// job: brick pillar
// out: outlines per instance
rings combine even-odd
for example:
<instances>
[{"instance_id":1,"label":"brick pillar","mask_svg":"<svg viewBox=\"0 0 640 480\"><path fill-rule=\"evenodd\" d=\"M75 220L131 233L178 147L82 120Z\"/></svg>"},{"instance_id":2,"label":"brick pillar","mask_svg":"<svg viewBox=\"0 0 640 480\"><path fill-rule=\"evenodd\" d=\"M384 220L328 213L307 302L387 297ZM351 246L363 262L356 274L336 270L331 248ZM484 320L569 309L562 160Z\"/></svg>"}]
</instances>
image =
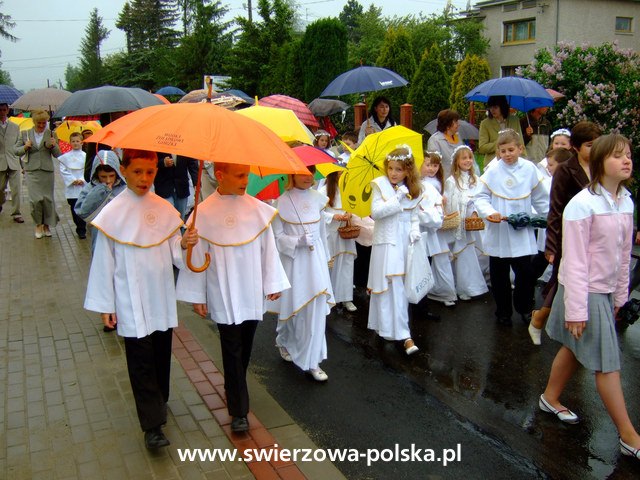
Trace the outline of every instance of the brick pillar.
<instances>
[{"instance_id":1,"label":"brick pillar","mask_svg":"<svg viewBox=\"0 0 640 480\"><path fill-rule=\"evenodd\" d=\"M400 106L400 124L407 128L412 129L412 105L407 103Z\"/></svg>"},{"instance_id":2,"label":"brick pillar","mask_svg":"<svg viewBox=\"0 0 640 480\"><path fill-rule=\"evenodd\" d=\"M353 105L354 111L354 127L357 131L358 127L367 119L366 104L361 102Z\"/></svg>"}]
</instances>

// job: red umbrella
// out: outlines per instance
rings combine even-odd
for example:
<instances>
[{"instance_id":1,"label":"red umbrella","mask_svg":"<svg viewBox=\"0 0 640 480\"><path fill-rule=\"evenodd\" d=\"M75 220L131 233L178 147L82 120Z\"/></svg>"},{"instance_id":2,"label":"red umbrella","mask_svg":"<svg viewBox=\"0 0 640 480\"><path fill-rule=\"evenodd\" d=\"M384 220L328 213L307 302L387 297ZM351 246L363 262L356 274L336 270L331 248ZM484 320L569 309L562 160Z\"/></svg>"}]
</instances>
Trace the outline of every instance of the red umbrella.
<instances>
[{"instance_id":1,"label":"red umbrella","mask_svg":"<svg viewBox=\"0 0 640 480\"><path fill-rule=\"evenodd\" d=\"M301 122L309 127L318 128L319 124L318 121L306 104L298 99L284 95L270 95L259 100L259 104L263 106L267 106L292 110Z\"/></svg>"},{"instance_id":2,"label":"red umbrella","mask_svg":"<svg viewBox=\"0 0 640 480\"><path fill-rule=\"evenodd\" d=\"M547 88L546 90L551 96L553 98L554 102L559 100L560 99L565 97L565 95L555 90Z\"/></svg>"},{"instance_id":3,"label":"red umbrella","mask_svg":"<svg viewBox=\"0 0 640 480\"><path fill-rule=\"evenodd\" d=\"M303 146L294 147L293 150L300 159L301 159L305 166L310 166L322 163L335 163L336 159L321 149L307 145L301 145Z\"/></svg>"}]
</instances>

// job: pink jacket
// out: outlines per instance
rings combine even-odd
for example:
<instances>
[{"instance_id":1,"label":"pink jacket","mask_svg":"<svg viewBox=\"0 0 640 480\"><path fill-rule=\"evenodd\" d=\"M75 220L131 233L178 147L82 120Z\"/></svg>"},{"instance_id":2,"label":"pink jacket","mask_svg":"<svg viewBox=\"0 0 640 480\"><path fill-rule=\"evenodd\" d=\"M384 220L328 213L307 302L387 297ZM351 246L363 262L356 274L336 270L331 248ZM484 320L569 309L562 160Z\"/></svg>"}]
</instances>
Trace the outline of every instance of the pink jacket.
<instances>
[{"instance_id":1,"label":"pink jacket","mask_svg":"<svg viewBox=\"0 0 640 480\"><path fill-rule=\"evenodd\" d=\"M614 306L620 307L628 300L628 280L633 231L633 204L629 192L623 188L615 200L610 193L598 185L593 193L586 188L576 195L566 206L563 216L562 258L559 271L559 282L564 286L565 322L580 322L588 320L588 293L614 293Z\"/></svg>"}]
</instances>

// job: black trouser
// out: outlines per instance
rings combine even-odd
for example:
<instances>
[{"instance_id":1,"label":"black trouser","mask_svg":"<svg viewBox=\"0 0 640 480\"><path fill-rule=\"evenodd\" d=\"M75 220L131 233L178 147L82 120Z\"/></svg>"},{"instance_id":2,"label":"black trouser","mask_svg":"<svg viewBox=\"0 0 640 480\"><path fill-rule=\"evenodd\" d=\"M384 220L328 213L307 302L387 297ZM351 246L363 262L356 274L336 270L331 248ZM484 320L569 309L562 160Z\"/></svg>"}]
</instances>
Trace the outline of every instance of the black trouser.
<instances>
[{"instance_id":1,"label":"black trouser","mask_svg":"<svg viewBox=\"0 0 640 480\"><path fill-rule=\"evenodd\" d=\"M249 320L237 325L217 324L220 336L224 373L228 412L231 417L246 417L249 411L249 397L246 379L246 374L250 359L254 337L258 322L257 320Z\"/></svg>"},{"instance_id":2,"label":"black trouser","mask_svg":"<svg viewBox=\"0 0 640 480\"><path fill-rule=\"evenodd\" d=\"M166 424L167 410L166 404L169 398L170 380L170 371L172 339L172 327L166 331L156 331L143 338L124 337L127 365L131 385L136 404L137 412L141 428L145 431Z\"/></svg>"},{"instance_id":3,"label":"black trouser","mask_svg":"<svg viewBox=\"0 0 640 480\"><path fill-rule=\"evenodd\" d=\"M76 232L78 235L85 236L86 234L86 222L80 217L76 214L74 209L77 199L73 198L68 198L67 201L70 207L74 223L76 226Z\"/></svg>"},{"instance_id":4,"label":"black trouser","mask_svg":"<svg viewBox=\"0 0 640 480\"><path fill-rule=\"evenodd\" d=\"M492 292L496 305L496 316L499 318L510 318L512 313L512 296L513 298L513 306L518 314L527 314L532 311L534 304L534 297L535 279L533 276L531 262L531 255L509 258L490 257L490 275L492 288ZM510 268L512 268L515 274L513 297L512 294L510 275Z\"/></svg>"}]
</instances>

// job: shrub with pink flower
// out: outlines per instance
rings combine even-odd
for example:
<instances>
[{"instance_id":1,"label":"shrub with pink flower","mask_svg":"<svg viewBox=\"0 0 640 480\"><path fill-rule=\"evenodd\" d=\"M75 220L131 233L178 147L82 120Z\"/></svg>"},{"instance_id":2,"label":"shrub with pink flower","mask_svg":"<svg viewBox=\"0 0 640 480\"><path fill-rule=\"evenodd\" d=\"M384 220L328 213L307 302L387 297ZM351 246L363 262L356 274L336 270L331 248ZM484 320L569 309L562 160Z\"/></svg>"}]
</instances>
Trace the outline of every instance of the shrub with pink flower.
<instances>
[{"instance_id":1,"label":"shrub with pink flower","mask_svg":"<svg viewBox=\"0 0 640 480\"><path fill-rule=\"evenodd\" d=\"M638 99L640 99L640 56L632 50L622 49L615 43L606 43L598 46L586 45L577 46L571 43L559 43L556 47L537 50L532 65L519 69L518 75L535 80L545 87L561 92L566 97L557 102L547 115L554 127L565 127L570 128L579 121L588 120L599 124L605 133L619 132L631 139L635 153L640 153L640 111Z\"/></svg>"}]
</instances>

